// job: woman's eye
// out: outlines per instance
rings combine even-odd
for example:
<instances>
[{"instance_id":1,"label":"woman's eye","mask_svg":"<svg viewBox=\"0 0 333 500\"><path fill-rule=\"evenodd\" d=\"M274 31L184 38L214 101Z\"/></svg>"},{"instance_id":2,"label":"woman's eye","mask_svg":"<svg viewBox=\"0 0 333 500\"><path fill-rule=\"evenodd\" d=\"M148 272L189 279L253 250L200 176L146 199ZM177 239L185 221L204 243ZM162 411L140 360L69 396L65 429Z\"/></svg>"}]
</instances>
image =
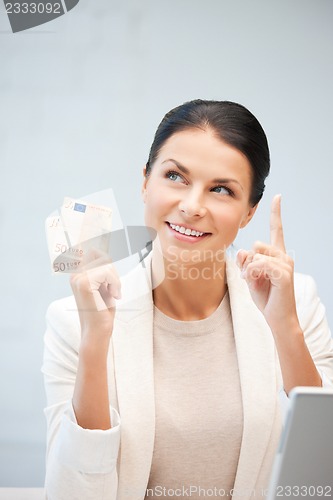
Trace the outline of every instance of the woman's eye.
<instances>
[{"instance_id":1,"label":"woman's eye","mask_svg":"<svg viewBox=\"0 0 333 500\"><path fill-rule=\"evenodd\" d=\"M231 195L233 194L231 190L223 186L216 186L216 187L212 189L216 191L215 192L219 193L220 194L227 194Z\"/></svg>"},{"instance_id":2,"label":"woman's eye","mask_svg":"<svg viewBox=\"0 0 333 500\"><path fill-rule=\"evenodd\" d=\"M177 181L177 177L178 178L181 180L182 180L181 176L176 172L172 171L168 171L170 172L167 172L166 177L173 181Z\"/></svg>"}]
</instances>

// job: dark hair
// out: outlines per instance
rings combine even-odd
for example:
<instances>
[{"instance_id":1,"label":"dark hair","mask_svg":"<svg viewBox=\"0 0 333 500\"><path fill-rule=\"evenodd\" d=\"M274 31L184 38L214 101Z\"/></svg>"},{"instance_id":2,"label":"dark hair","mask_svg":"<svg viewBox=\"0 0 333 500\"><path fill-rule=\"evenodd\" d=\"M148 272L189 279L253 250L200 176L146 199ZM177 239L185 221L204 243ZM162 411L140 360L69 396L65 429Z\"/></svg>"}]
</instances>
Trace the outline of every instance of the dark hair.
<instances>
[{"instance_id":1,"label":"dark hair","mask_svg":"<svg viewBox=\"0 0 333 500\"><path fill-rule=\"evenodd\" d=\"M242 105L228 101L198 100L200 99L187 102L173 109L166 114L157 129L146 166L146 176L150 175L152 166L165 142L174 134L187 129L198 128L204 130L211 128L222 141L234 147L246 156L252 168L252 189L250 197L250 201L253 206L261 200L265 187L265 180L269 173L270 167L270 157L267 139L264 131L256 117Z\"/></svg>"}]
</instances>

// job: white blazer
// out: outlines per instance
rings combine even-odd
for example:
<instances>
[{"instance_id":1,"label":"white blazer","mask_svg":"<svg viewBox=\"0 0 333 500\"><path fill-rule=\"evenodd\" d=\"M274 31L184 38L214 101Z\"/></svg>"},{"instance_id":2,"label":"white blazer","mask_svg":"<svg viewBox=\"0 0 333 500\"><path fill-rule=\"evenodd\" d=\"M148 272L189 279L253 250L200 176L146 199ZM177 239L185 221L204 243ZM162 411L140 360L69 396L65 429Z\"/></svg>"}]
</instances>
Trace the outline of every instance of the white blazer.
<instances>
[{"instance_id":1,"label":"white blazer","mask_svg":"<svg viewBox=\"0 0 333 500\"><path fill-rule=\"evenodd\" d=\"M154 445L155 425L153 349L153 306L151 276L151 253L135 269L122 278L122 298L118 303L108 361L109 387L112 429L104 431L83 429L77 425L71 402L75 381L80 340L80 326L74 298L70 297L53 302L48 309L43 368L48 405L45 411L48 427L47 470L45 483L48 500L141 500L145 497L151 466ZM259 499L267 485L282 426L281 405L287 398L283 390L281 372L272 334L262 314L255 305L234 261L228 259L226 269L243 404L243 434L234 488L234 498L252 499L254 490ZM314 281L311 277L295 273L295 290L299 320L304 333L306 342L325 385L333 386L333 343L325 315L325 310L317 295Z\"/></svg>"}]
</instances>

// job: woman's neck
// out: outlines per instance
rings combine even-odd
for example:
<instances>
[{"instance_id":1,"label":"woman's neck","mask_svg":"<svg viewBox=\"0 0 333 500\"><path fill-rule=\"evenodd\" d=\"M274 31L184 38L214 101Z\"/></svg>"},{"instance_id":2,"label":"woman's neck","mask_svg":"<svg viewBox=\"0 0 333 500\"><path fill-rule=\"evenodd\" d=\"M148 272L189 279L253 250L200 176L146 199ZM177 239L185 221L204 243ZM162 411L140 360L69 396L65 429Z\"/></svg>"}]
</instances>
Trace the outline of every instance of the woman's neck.
<instances>
[{"instance_id":1,"label":"woman's neck","mask_svg":"<svg viewBox=\"0 0 333 500\"><path fill-rule=\"evenodd\" d=\"M214 312L222 300L227 290L225 265L225 261L214 262L214 261L196 263L182 262L172 262L159 258L153 252L152 261L153 282L154 284L154 276L161 275L161 271L160 266L164 264L164 279L155 287L153 287L153 300L157 308L167 315L175 319L186 321L204 319Z\"/></svg>"}]
</instances>

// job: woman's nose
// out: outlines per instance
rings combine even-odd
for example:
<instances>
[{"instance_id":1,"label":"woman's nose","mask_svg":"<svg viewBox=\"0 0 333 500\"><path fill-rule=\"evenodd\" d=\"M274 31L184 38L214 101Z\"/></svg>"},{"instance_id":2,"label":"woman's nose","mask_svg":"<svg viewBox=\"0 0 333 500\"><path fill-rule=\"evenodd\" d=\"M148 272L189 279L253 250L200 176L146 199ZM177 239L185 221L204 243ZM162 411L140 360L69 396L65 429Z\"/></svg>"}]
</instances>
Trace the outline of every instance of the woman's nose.
<instances>
[{"instance_id":1,"label":"woman's nose","mask_svg":"<svg viewBox=\"0 0 333 500\"><path fill-rule=\"evenodd\" d=\"M205 215L206 211L202 195L199 192L192 191L182 198L179 204L179 208L181 212L185 215L189 217L201 216Z\"/></svg>"}]
</instances>

